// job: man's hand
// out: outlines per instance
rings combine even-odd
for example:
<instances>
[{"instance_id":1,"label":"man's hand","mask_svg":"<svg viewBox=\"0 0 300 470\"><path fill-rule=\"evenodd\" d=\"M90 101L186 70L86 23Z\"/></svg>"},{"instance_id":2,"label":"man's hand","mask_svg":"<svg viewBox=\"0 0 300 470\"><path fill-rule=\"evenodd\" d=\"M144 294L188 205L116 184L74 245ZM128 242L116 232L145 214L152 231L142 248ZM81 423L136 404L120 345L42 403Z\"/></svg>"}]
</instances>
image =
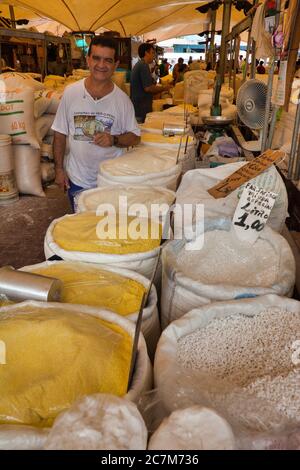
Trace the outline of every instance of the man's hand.
<instances>
[{"instance_id":1,"label":"man's hand","mask_svg":"<svg viewBox=\"0 0 300 470\"><path fill-rule=\"evenodd\" d=\"M113 144L113 136L110 134L106 132L101 132L94 135L94 144L99 146L102 147L106 147L104 148L111 147Z\"/></svg>"},{"instance_id":2,"label":"man's hand","mask_svg":"<svg viewBox=\"0 0 300 470\"><path fill-rule=\"evenodd\" d=\"M61 190L66 191L69 187L69 181L64 169L60 168L56 168L55 171L55 182L59 187Z\"/></svg>"}]
</instances>

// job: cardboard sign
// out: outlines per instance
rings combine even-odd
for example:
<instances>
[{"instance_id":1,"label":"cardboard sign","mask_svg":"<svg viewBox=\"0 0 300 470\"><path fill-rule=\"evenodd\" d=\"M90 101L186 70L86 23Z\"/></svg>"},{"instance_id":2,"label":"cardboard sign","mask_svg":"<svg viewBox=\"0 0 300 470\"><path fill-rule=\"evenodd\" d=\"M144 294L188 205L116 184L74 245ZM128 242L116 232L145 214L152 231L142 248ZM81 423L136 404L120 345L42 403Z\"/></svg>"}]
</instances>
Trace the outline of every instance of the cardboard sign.
<instances>
[{"instance_id":1,"label":"cardboard sign","mask_svg":"<svg viewBox=\"0 0 300 470\"><path fill-rule=\"evenodd\" d=\"M285 103L286 87L287 67L287 61L281 61L277 84L276 92L273 100L273 98L272 97L272 101L275 105L279 106L283 106Z\"/></svg>"},{"instance_id":2,"label":"cardboard sign","mask_svg":"<svg viewBox=\"0 0 300 470\"><path fill-rule=\"evenodd\" d=\"M276 161L284 157L285 156L284 152L276 150L276 151L268 150L261 155L248 163L228 177L213 187L208 190L208 193L216 199L223 198L245 183L249 181L254 178L272 165Z\"/></svg>"},{"instance_id":3,"label":"cardboard sign","mask_svg":"<svg viewBox=\"0 0 300 470\"><path fill-rule=\"evenodd\" d=\"M232 224L238 238L251 244L254 244L260 234L264 229L276 200L278 194L270 191L266 191L249 182L245 187L233 218Z\"/></svg>"}]
</instances>

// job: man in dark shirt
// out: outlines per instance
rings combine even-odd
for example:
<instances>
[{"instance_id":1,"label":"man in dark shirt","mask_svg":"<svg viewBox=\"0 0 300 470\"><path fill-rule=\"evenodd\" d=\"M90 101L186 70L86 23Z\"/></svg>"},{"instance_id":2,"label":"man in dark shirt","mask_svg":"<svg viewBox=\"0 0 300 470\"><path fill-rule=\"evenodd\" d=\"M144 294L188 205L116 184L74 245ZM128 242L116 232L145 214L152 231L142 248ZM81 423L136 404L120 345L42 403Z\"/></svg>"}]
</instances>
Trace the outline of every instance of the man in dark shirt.
<instances>
[{"instance_id":1,"label":"man in dark shirt","mask_svg":"<svg viewBox=\"0 0 300 470\"><path fill-rule=\"evenodd\" d=\"M131 97L135 110L136 120L141 123L145 121L146 114L152 111L152 107L153 95L170 89L170 85L163 86L157 85L153 83L153 78L152 78L149 66L153 61L155 57L155 52L153 44L149 43L144 43L139 46L138 53L141 60L133 68L131 75Z\"/></svg>"},{"instance_id":2,"label":"man in dark shirt","mask_svg":"<svg viewBox=\"0 0 300 470\"><path fill-rule=\"evenodd\" d=\"M260 61L258 66L256 70L258 74L265 74L266 72L265 68L263 64L264 64L264 61Z\"/></svg>"}]
</instances>

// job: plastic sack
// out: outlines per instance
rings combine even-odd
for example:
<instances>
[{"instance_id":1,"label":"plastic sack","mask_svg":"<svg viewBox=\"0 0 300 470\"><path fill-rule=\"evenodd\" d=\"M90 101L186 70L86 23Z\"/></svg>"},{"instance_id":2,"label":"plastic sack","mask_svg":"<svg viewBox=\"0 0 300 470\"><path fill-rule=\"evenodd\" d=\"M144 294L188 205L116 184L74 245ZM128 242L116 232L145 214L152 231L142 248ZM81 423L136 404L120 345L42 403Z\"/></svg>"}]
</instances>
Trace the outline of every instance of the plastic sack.
<instances>
[{"instance_id":1,"label":"plastic sack","mask_svg":"<svg viewBox=\"0 0 300 470\"><path fill-rule=\"evenodd\" d=\"M51 101L47 96L46 92L43 90L39 90L34 93L34 115L35 119L37 119L47 112L47 110L51 102Z\"/></svg>"},{"instance_id":2,"label":"plastic sack","mask_svg":"<svg viewBox=\"0 0 300 470\"><path fill-rule=\"evenodd\" d=\"M181 173L181 165L176 163L176 155L171 149L171 156L170 151L161 149L154 151L149 147L141 146L127 153L120 157L102 163L99 168L98 181L98 186L102 187L115 184L137 185L141 185L145 184L153 186L161 186L174 191L176 190L179 177Z\"/></svg>"},{"instance_id":3,"label":"plastic sack","mask_svg":"<svg viewBox=\"0 0 300 470\"><path fill-rule=\"evenodd\" d=\"M42 187L41 178L40 150L34 148L29 145L13 145L14 165L17 184L20 193L34 195L34 196L45 197L45 194Z\"/></svg>"},{"instance_id":4,"label":"plastic sack","mask_svg":"<svg viewBox=\"0 0 300 470\"><path fill-rule=\"evenodd\" d=\"M230 423L236 436L241 440L240 445L250 445L251 436L258 440L264 436L274 437L292 435L295 446L300 427L299 400L294 398L299 396L299 381L295 378L294 387L289 385L287 373L299 375L299 369L293 359L291 345L300 332L300 302L268 294L268 296L211 304L194 310L170 325L163 332L158 345L154 364L155 382L158 395L169 413L176 409L199 405L213 408ZM272 377L269 388L255 388L255 383ZM279 326L278 319L283 313L291 320L285 337L285 318ZM258 322L261 317L261 322L254 328L252 321ZM282 392L278 384L278 379L282 380ZM258 337L256 328L261 328ZM196 332L201 333L196 340ZM287 371L285 361L289 364ZM272 337L271 331L276 331ZM229 331L229 322L232 326Z\"/></svg>"},{"instance_id":5,"label":"plastic sack","mask_svg":"<svg viewBox=\"0 0 300 470\"><path fill-rule=\"evenodd\" d=\"M76 304L83 304L112 311L136 323L143 293L149 289L150 282L147 278L135 272L115 267L104 266L84 263L58 261L56 262L46 262L22 268L21 270L57 278L63 281L62 302ZM153 359L157 343L161 332L160 327L157 306L157 292L153 284L148 299L148 301L143 311L142 328L142 332L145 338L150 358Z\"/></svg>"},{"instance_id":6,"label":"plastic sack","mask_svg":"<svg viewBox=\"0 0 300 470\"><path fill-rule=\"evenodd\" d=\"M99 205L107 203L113 205L118 213L124 211L130 215L135 215L133 204L142 204L146 206L149 214L151 214L151 206L158 203L159 205L166 204L166 209L174 203L176 196L175 192L168 190L165 188L145 185L141 186L116 186L97 188L80 192L77 198L77 212L96 211ZM161 214L165 216L165 209Z\"/></svg>"},{"instance_id":7,"label":"plastic sack","mask_svg":"<svg viewBox=\"0 0 300 470\"><path fill-rule=\"evenodd\" d=\"M148 446L148 450L233 450L235 446L235 441L233 433L228 423L213 410L199 406L192 406L192 407L173 411L170 416L163 421L159 427L151 437Z\"/></svg>"},{"instance_id":8,"label":"plastic sack","mask_svg":"<svg viewBox=\"0 0 300 470\"><path fill-rule=\"evenodd\" d=\"M55 168L54 163L46 162L41 162L41 174L42 182L45 183L49 183L54 181L55 179Z\"/></svg>"},{"instance_id":9,"label":"plastic sack","mask_svg":"<svg viewBox=\"0 0 300 470\"><path fill-rule=\"evenodd\" d=\"M78 401L67 411L57 417L44 445L44 450L145 450L147 446L147 430L144 421L135 404L125 399L105 394L87 396Z\"/></svg>"},{"instance_id":10,"label":"plastic sack","mask_svg":"<svg viewBox=\"0 0 300 470\"><path fill-rule=\"evenodd\" d=\"M184 204L204 204L205 216L209 218L232 217L234 214L245 185L243 185L224 198L216 199L208 193L208 190L230 175L244 166L248 162L237 162L210 169L197 169L192 172L187 172L183 177L180 185L177 191L177 204L182 206ZM255 185L267 191L271 191L278 194L273 208L267 223L272 229L280 232L283 228L288 212L288 199L285 185L280 175L275 166L271 167L250 181Z\"/></svg>"},{"instance_id":11,"label":"plastic sack","mask_svg":"<svg viewBox=\"0 0 300 470\"><path fill-rule=\"evenodd\" d=\"M55 309L66 312L72 315L73 313L81 315L86 318L93 316L118 326L125 331L133 338L135 330L134 325L129 321L110 312L89 307L71 305L63 305L56 303L24 302L13 307L16 312L17 308L21 317L25 308L38 308L47 315L47 310ZM145 342L143 336L140 335L138 346L138 352L136 365L131 385L126 396L130 401L137 401L140 395L145 391L151 389L152 379L152 374L150 362L147 355ZM24 433L24 428L18 425L16 429L15 439L19 439L17 448L20 448L28 442ZM7 315L12 307L3 307L0 312L0 317ZM0 424L0 434L6 432L7 426ZM40 430L36 429L35 439L39 439ZM34 431L34 429L26 426L26 428L29 432ZM49 371L48 364L45 364L45 371ZM73 391L68 383L69 392ZM18 429L20 430L18 434Z\"/></svg>"},{"instance_id":12,"label":"plastic sack","mask_svg":"<svg viewBox=\"0 0 300 470\"><path fill-rule=\"evenodd\" d=\"M1 112L0 117L0 126L1 134L6 134L12 137L13 144L29 144L36 148L40 148L40 146L36 135L34 123L34 92L32 88L22 88L4 91L0 91Z\"/></svg>"},{"instance_id":13,"label":"plastic sack","mask_svg":"<svg viewBox=\"0 0 300 470\"><path fill-rule=\"evenodd\" d=\"M44 115L37 119L35 123L35 129L38 140L40 144L41 145L42 145L42 141L46 135L47 135L50 130L54 120L55 116L52 114L44 114Z\"/></svg>"},{"instance_id":14,"label":"plastic sack","mask_svg":"<svg viewBox=\"0 0 300 470\"><path fill-rule=\"evenodd\" d=\"M35 91L42 90L44 89L44 84L36 80L32 77L30 73L8 72L0 74L0 90L5 92L3 85L8 89L23 88L30 88Z\"/></svg>"},{"instance_id":15,"label":"plastic sack","mask_svg":"<svg viewBox=\"0 0 300 470\"><path fill-rule=\"evenodd\" d=\"M42 450L48 435L48 429L39 429L35 427L26 426L20 425L0 425L0 450Z\"/></svg>"},{"instance_id":16,"label":"plastic sack","mask_svg":"<svg viewBox=\"0 0 300 470\"><path fill-rule=\"evenodd\" d=\"M90 213L82 213L83 214L68 215L53 221L50 225L46 233L44 244L44 249L46 260L56 255L65 260L78 261L116 266L122 268L130 269L139 273L150 279L151 279L156 263L158 254L160 250L159 246L160 240L125 240L116 241L116 246L113 239L109 240L109 245L105 244L106 240L102 240L101 245L101 253L98 246L99 239L96 235L96 221L101 219ZM67 230L61 239L66 241L69 249L71 241L73 250L64 248L56 240L57 233L56 226L63 221ZM76 236L75 225L77 230L82 227L81 218L89 214L88 224L85 224L85 229L81 231L81 240ZM88 233L90 227L91 242L95 251L88 251L87 242L83 232ZM75 246L69 237L71 236L75 242ZM154 227L158 225L153 221ZM124 253L122 254L117 254L118 251ZM73 249L77 246L78 250Z\"/></svg>"},{"instance_id":17,"label":"plastic sack","mask_svg":"<svg viewBox=\"0 0 300 470\"><path fill-rule=\"evenodd\" d=\"M181 137L179 136L165 137L165 136L148 133L142 133L141 138L141 143L146 146L163 149L169 150L173 152L174 159L176 158L179 151L179 156L178 160L181 165L182 169L182 173L185 174L186 172L195 168L196 145L196 141L194 138L187 134Z\"/></svg>"},{"instance_id":18,"label":"plastic sack","mask_svg":"<svg viewBox=\"0 0 300 470\"><path fill-rule=\"evenodd\" d=\"M126 394L132 350L132 337L118 325L109 323L101 319L72 312L72 316L64 307L41 309L34 306L24 307L20 304L2 309L0 317L0 325L1 337L14 360L13 362L8 361L5 368L1 368L0 374L2 385L0 403L0 422L7 424L25 424L43 427L49 426L60 412L68 408L77 397L97 392L110 393L120 396ZM45 365L47 365L47 373L45 376Z\"/></svg>"},{"instance_id":19,"label":"plastic sack","mask_svg":"<svg viewBox=\"0 0 300 470\"><path fill-rule=\"evenodd\" d=\"M237 299L268 294L277 294L283 296L292 296L295 280L295 260L291 248L285 239L270 228L267 225L254 245L249 245L249 251L246 243L239 244L234 235L226 241L222 247L222 252L208 251L215 258L207 260L208 252L203 250L191 251L185 251L186 243L183 239L171 241L164 247L162 255L163 270L162 277L162 293L161 304L162 326L166 327L169 323L179 318L192 309L211 302ZM232 224L230 219L206 219L204 223L204 246L211 246L206 244L206 234L209 232L222 231L230 232ZM188 270L181 264L184 257L186 267L189 261L197 266L197 276L191 266ZM205 268L211 273L207 276L198 274L201 270L202 263L206 263ZM234 283L227 274L229 262L231 271L234 271L236 280ZM266 283L265 278L270 272L270 277ZM268 269L265 265L266 260L270 264ZM221 242L222 236L219 232L218 237ZM203 253L207 253L203 262ZM241 255L246 250L247 256ZM215 280L217 274L219 279ZM219 263L222 257L222 264Z\"/></svg>"}]
</instances>

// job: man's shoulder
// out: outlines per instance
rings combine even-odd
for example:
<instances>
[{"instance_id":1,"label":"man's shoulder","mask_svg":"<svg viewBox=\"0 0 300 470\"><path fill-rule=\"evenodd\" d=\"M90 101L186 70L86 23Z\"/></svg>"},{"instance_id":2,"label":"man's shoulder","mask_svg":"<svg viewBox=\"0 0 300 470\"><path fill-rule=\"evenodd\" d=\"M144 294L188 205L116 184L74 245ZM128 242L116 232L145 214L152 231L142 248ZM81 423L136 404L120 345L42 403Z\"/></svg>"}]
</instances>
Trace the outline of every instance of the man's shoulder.
<instances>
[{"instance_id":1,"label":"man's shoulder","mask_svg":"<svg viewBox=\"0 0 300 470\"><path fill-rule=\"evenodd\" d=\"M73 83L72 83L66 86L66 87L64 90L64 95L67 96L71 96L74 94L78 93L79 90L82 89L84 79L83 79Z\"/></svg>"},{"instance_id":2,"label":"man's shoulder","mask_svg":"<svg viewBox=\"0 0 300 470\"><path fill-rule=\"evenodd\" d=\"M131 103L131 101L127 94L120 88L115 84L114 91L115 98L118 100L122 100L123 103L127 104L128 102Z\"/></svg>"}]
</instances>

